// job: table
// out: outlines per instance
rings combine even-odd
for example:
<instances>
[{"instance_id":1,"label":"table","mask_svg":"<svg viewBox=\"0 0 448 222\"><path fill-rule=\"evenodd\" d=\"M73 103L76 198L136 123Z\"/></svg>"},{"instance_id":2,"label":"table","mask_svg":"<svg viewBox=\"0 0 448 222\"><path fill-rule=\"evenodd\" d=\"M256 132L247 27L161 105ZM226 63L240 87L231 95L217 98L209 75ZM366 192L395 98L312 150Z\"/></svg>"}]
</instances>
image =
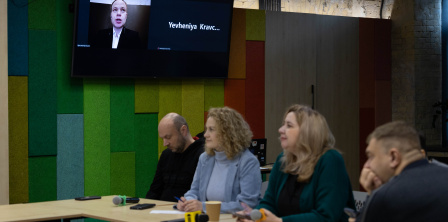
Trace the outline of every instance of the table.
<instances>
[{"instance_id":1,"label":"table","mask_svg":"<svg viewBox=\"0 0 448 222\"><path fill-rule=\"evenodd\" d=\"M172 206L176 202L171 202L146 199L140 199L140 203L155 203L156 207L144 210L132 210L128 209L135 204L129 204L125 206L117 206L113 204L112 200L114 196L104 196L100 199L83 201L77 201L73 199L65 200L21 204L5 205L0 205L0 221L39 221L76 218L82 217L121 222L124 221L133 221L137 222L144 221L159 221L183 218L185 216L181 214L149 214L153 210L173 210ZM221 214L220 221L235 221L230 214Z\"/></svg>"}]
</instances>

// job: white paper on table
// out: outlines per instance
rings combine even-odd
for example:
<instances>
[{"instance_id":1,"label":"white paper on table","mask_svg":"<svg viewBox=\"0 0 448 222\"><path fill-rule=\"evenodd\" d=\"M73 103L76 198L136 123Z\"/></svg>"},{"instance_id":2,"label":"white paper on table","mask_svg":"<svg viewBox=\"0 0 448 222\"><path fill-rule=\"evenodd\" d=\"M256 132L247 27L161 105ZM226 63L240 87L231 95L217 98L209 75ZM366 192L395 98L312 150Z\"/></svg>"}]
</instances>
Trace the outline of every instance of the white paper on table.
<instances>
[{"instance_id":1,"label":"white paper on table","mask_svg":"<svg viewBox=\"0 0 448 222\"><path fill-rule=\"evenodd\" d=\"M185 212L173 210L153 210L149 213L152 214L185 214Z\"/></svg>"}]
</instances>

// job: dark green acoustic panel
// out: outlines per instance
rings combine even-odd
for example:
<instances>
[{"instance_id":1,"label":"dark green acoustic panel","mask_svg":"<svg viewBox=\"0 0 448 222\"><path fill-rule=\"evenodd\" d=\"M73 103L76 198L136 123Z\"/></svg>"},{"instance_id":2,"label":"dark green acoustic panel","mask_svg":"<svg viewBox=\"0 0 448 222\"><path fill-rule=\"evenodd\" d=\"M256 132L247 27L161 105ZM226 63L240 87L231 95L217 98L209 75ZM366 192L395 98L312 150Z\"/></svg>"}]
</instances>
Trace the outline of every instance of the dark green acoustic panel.
<instances>
[{"instance_id":1,"label":"dark green acoustic panel","mask_svg":"<svg viewBox=\"0 0 448 222\"><path fill-rule=\"evenodd\" d=\"M135 174L136 176L135 168L136 164L135 163L135 152L115 152L111 154L111 194L116 195L124 195L134 197L135 195Z\"/></svg>"},{"instance_id":2,"label":"dark green acoustic panel","mask_svg":"<svg viewBox=\"0 0 448 222\"><path fill-rule=\"evenodd\" d=\"M135 170L136 178L136 197L144 198L153 180L155 173L158 161L158 133L157 129L158 125L158 114L136 114L134 120L135 118L135 135L136 171Z\"/></svg>"},{"instance_id":3,"label":"dark green acoustic panel","mask_svg":"<svg viewBox=\"0 0 448 222\"><path fill-rule=\"evenodd\" d=\"M265 41L266 14L264 10L246 10L246 40L261 41Z\"/></svg>"},{"instance_id":4,"label":"dark green acoustic panel","mask_svg":"<svg viewBox=\"0 0 448 222\"><path fill-rule=\"evenodd\" d=\"M50 30L56 30L56 2L61 0L29 0L28 10L29 16L29 29Z\"/></svg>"},{"instance_id":5,"label":"dark green acoustic panel","mask_svg":"<svg viewBox=\"0 0 448 222\"><path fill-rule=\"evenodd\" d=\"M9 204L21 203L25 203L29 202L28 181L29 183L28 176L28 76L8 76L8 85L9 133Z\"/></svg>"},{"instance_id":6,"label":"dark green acoustic panel","mask_svg":"<svg viewBox=\"0 0 448 222\"><path fill-rule=\"evenodd\" d=\"M44 156L40 157L29 157L29 202L36 202L56 200L57 196L57 192L56 188L57 184L56 179L56 156Z\"/></svg>"},{"instance_id":7,"label":"dark green acoustic panel","mask_svg":"<svg viewBox=\"0 0 448 222\"><path fill-rule=\"evenodd\" d=\"M84 122L82 114L58 114L57 119L57 153L58 151L57 160L57 200L68 199L72 199L80 196L84 196Z\"/></svg>"},{"instance_id":8,"label":"dark green acoustic panel","mask_svg":"<svg viewBox=\"0 0 448 222\"><path fill-rule=\"evenodd\" d=\"M134 100L134 79L111 79L110 90L110 114L111 148L111 152L127 152L134 151Z\"/></svg>"},{"instance_id":9,"label":"dark green acoustic panel","mask_svg":"<svg viewBox=\"0 0 448 222\"><path fill-rule=\"evenodd\" d=\"M211 107L220 107L224 106L224 80L218 79L208 79L204 81L204 111L208 111Z\"/></svg>"},{"instance_id":10,"label":"dark green acoustic panel","mask_svg":"<svg viewBox=\"0 0 448 222\"><path fill-rule=\"evenodd\" d=\"M152 79L137 79L135 82L135 113L155 113L159 112L159 87L158 80Z\"/></svg>"},{"instance_id":11,"label":"dark green acoustic panel","mask_svg":"<svg viewBox=\"0 0 448 222\"><path fill-rule=\"evenodd\" d=\"M57 42L57 114L83 114L83 87L82 89L83 82L81 78L71 78L71 69L73 37L73 27L74 13L68 11L69 4L73 4L73 0L59 0L55 3L57 8L56 13L57 20L56 24Z\"/></svg>"},{"instance_id":12,"label":"dark green acoustic panel","mask_svg":"<svg viewBox=\"0 0 448 222\"><path fill-rule=\"evenodd\" d=\"M29 30L29 77L28 81L29 103L29 156L33 156L56 155L56 127L57 101L56 48L56 32L45 30Z\"/></svg>"},{"instance_id":13,"label":"dark green acoustic panel","mask_svg":"<svg viewBox=\"0 0 448 222\"><path fill-rule=\"evenodd\" d=\"M8 2L8 57L8 75L13 76L28 76L28 9L27 5L29 0L16 0Z\"/></svg>"},{"instance_id":14,"label":"dark green acoustic panel","mask_svg":"<svg viewBox=\"0 0 448 222\"><path fill-rule=\"evenodd\" d=\"M182 80L182 115L186 119L189 126L190 132L193 136L199 133L204 131L204 80Z\"/></svg>"},{"instance_id":15,"label":"dark green acoustic panel","mask_svg":"<svg viewBox=\"0 0 448 222\"><path fill-rule=\"evenodd\" d=\"M110 195L110 83L109 79L89 79L85 78L83 88L84 96L84 148L85 192L86 196L96 195L100 196L105 195Z\"/></svg>"},{"instance_id":16,"label":"dark green acoustic panel","mask_svg":"<svg viewBox=\"0 0 448 222\"><path fill-rule=\"evenodd\" d=\"M167 114L171 112L176 112L174 113L182 114L182 81L178 80L159 80L159 112L158 121L162 118ZM159 139L159 156L165 148L161 139Z\"/></svg>"}]
</instances>

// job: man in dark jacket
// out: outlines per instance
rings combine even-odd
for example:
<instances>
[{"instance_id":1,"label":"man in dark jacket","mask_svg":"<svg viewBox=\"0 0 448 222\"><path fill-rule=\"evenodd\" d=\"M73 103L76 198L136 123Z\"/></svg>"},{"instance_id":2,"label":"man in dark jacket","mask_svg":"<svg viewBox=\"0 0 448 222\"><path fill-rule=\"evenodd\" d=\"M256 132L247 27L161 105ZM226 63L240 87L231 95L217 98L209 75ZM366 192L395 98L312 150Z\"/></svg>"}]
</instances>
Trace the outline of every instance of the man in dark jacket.
<instances>
[{"instance_id":1,"label":"man in dark jacket","mask_svg":"<svg viewBox=\"0 0 448 222\"><path fill-rule=\"evenodd\" d=\"M174 113L170 113L161 119L158 128L159 135L163 141L163 145L168 148L162 152L159 160L153 182L149 190L146 195L146 198L151 199L155 199L169 201L176 201L175 197L181 197L189 190L194 176L199 157L204 151L204 138L193 138L190 133L186 120L178 114Z\"/></svg>"},{"instance_id":2,"label":"man in dark jacket","mask_svg":"<svg viewBox=\"0 0 448 222\"><path fill-rule=\"evenodd\" d=\"M373 221L404 221L408 222L413 221L446 221L448 217L448 211L444 208L448 203L448 168L428 162L425 157L421 152L421 148L417 131L412 127L400 121L396 121L378 127L367 139L368 145L366 152L368 158L361 173L360 180L361 185L365 188L369 195L363 210L356 220L368 222Z\"/></svg>"}]
</instances>

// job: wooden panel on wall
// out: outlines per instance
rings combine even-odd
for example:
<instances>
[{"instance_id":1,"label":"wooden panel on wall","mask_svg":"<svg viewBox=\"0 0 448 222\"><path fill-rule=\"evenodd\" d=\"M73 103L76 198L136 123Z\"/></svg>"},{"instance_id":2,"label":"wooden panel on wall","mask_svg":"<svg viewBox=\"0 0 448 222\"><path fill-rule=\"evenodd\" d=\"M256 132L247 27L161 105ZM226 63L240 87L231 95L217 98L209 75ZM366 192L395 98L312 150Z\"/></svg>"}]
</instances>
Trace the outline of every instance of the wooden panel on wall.
<instances>
[{"instance_id":1,"label":"wooden panel on wall","mask_svg":"<svg viewBox=\"0 0 448 222\"><path fill-rule=\"evenodd\" d=\"M358 88L359 80L359 27L358 18L353 18L330 16L319 16L318 30L317 57L316 109L324 115L336 139L336 146L342 153L351 181L353 187L358 187L359 169L359 151L358 147L359 143L359 92Z\"/></svg>"},{"instance_id":2,"label":"wooden panel on wall","mask_svg":"<svg viewBox=\"0 0 448 222\"><path fill-rule=\"evenodd\" d=\"M278 141L278 129L282 123L285 110L292 104L304 104L311 105L312 101L311 85L315 85L316 81L315 77L316 69L316 41L317 37L315 31L317 15L266 11L266 18L265 67L265 136L267 139L267 163L274 162L278 155L282 150Z\"/></svg>"},{"instance_id":3,"label":"wooden panel on wall","mask_svg":"<svg viewBox=\"0 0 448 222\"><path fill-rule=\"evenodd\" d=\"M8 15L7 10L7 1L1 1L0 4L0 58L2 58L0 61L0 205L9 203L9 157L8 152L9 146L8 113L8 50L7 25L8 21L7 16Z\"/></svg>"}]
</instances>

